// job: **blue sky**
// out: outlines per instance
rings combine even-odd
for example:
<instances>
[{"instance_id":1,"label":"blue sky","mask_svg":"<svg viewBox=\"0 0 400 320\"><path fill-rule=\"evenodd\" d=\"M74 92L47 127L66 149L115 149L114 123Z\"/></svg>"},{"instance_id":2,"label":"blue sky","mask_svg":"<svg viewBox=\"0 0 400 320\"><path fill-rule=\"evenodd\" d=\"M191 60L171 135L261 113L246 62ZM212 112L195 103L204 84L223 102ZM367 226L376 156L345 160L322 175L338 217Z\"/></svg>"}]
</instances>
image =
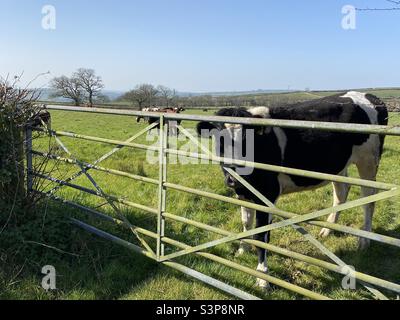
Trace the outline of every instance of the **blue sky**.
<instances>
[{"instance_id":1,"label":"blue sky","mask_svg":"<svg viewBox=\"0 0 400 320\"><path fill-rule=\"evenodd\" d=\"M400 86L400 40L400 12L369 12L357 13L357 30L345 30L341 29L342 7L348 3L361 7L383 7L388 6L384 0L324 0L273 0L106 0L0 0L0 29L3 33L0 54L0 75L24 73L24 79L29 80L39 73L50 71L52 76L42 77L34 83L39 86L45 85L51 77L63 74L70 75L77 67L92 67L103 77L107 90L127 90L139 83L163 84L181 91L233 91L263 89L305 89L325 89ZM41 28L42 7L47 4L54 5L57 11L56 30L50 31Z\"/></svg>"}]
</instances>

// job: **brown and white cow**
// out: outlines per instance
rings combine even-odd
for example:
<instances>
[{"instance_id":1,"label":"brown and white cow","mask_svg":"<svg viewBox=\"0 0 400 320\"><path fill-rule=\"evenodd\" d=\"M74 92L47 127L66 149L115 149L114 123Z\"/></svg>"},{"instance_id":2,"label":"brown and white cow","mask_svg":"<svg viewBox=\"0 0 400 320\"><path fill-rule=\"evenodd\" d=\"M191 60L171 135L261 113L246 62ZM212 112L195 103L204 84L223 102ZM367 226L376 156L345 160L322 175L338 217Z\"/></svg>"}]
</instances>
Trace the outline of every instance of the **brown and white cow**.
<instances>
[{"instance_id":1,"label":"brown and white cow","mask_svg":"<svg viewBox=\"0 0 400 320\"><path fill-rule=\"evenodd\" d=\"M167 114L171 113L174 114L178 114L184 111L185 111L185 109L176 107L177 108L146 108L141 111L146 112L164 113ZM168 121L169 129L169 134L174 135L178 135L179 133L178 126L181 124L182 120L170 120ZM154 123L159 122L159 118L148 117L142 116L138 116L137 119L138 124L142 119L150 124ZM155 128L159 129L159 125Z\"/></svg>"}]
</instances>

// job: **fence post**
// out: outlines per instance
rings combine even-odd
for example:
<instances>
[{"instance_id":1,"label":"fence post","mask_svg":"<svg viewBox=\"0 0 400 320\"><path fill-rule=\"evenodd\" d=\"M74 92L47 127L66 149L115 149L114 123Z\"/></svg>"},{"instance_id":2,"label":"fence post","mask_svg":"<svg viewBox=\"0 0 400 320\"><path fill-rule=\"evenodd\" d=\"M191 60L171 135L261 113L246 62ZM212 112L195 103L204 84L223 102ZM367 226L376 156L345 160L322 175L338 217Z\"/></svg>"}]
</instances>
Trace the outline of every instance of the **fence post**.
<instances>
[{"instance_id":1,"label":"fence post","mask_svg":"<svg viewBox=\"0 0 400 320\"><path fill-rule=\"evenodd\" d=\"M25 143L26 165L26 191L28 198L33 189L33 177L32 173L33 169L32 148L32 129L30 125L28 124L25 128Z\"/></svg>"},{"instance_id":2,"label":"fence post","mask_svg":"<svg viewBox=\"0 0 400 320\"><path fill-rule=\"evenodd\" d=\"M165 184L167 181L167 155L166 151L168 144L168 138L169 130L168 121L165 121L165 118L162 114L160 117L160 129L159 136L160 134L159 157L159 193L158 198L159 202L158 209L157 234L157 251L156 249L157 260L164 256L164 244L162 243L162 239L165 235L165 219L163 216L166 210L166 192Z\"/></svg>"}]
</instances>

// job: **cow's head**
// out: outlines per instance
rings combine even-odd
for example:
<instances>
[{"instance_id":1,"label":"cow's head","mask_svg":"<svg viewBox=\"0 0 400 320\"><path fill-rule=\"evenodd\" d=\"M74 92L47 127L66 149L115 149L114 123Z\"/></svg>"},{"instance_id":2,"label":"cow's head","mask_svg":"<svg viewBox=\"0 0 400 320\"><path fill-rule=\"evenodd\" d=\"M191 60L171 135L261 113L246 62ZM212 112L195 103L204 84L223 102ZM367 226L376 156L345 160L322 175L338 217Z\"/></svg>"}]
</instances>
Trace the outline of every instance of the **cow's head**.
<instances>
[{"instance_id":1,"label":"cow's head","mask_svg":"<svg viewBox=\"0 0 400 320\"><path fill-rule=\"evenodd\" d=\"M209 122L200 122L197 126L197 132L201 137L210 139L214 137L216 151L216 155L222 158L253 162L255 159L255 145L257 137L264 132L264 128L260 126L236 124L220 122ZM247 166L228 163L221 164L225 177L225 182L227 186L234 189L240 195L244 190L243 185L236 180L232 175L227 172L226 168L230 168L245 179L252 175L254 170L253 166ZM229 108L222 109L216 113L216 116L227 117L260 118L262 116L255 116L243 108Z\"/></svg>"},{"instance_id":2,"label":"cow's head","mask_svg":"<svg viewBox=\"0 0 400 320\"><path fill-rule=\"evenodd\" d=\"M51 114L44 108L38 112L31 117L28 122L28 125L32 127L42 127L44 122L45 125L49 125L51 121Z\"/></svg>"}]
</instances>

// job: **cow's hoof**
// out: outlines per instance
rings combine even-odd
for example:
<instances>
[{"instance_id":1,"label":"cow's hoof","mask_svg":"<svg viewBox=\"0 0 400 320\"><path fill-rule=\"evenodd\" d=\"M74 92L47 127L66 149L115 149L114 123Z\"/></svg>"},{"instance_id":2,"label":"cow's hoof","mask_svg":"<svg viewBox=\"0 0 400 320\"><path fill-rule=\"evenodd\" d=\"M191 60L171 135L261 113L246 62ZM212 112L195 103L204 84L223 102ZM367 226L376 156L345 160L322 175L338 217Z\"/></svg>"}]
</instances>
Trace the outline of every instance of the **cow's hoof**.
<instances>
[{"instance_id":1,"label":"cow's hoof","mask_svg":"<svg viewBox=\"0 0 400 320\"><path fill-rule=\"evenodd\" d=\"M248 252L251 252L252 248L252 246L246 243L242 242L241 242L240 246L236 254L236 256L240 256Z\"/></svg>"},{"instance_id":2,"label":"cow's hoof","mask_svg":"<svg viewBox=\"0 0 400 320\"><path fill-rule=\"evenodd\" d=\"M331 230L326 228L323 228L319 234L320 237L324 238L329 236L331 232Z\"/></svg>"},{"instance_id":3,"label":"cow's hoof","mask_svg":"<svg viewBox=\"0 0 400 320\"><path fill-rule=\"evenodd\" d=\"M264 290L268 290L270 289L270 285L268 281L261 279L257 279L256 284L256 286Z\"/></svg>"},{"instance_id":4,"label":"cow's hoof","mask_svg":"<svg viewBox=\"0 0 400 320\"><path fill-rule=\"evenodd\" d=\"M244 248L240 247L237 251L235 255L238 257L241 256L246 253L246 250Z\"/></svg>"},{"instance_id":5,"label":"cow's hoof","mask_svg":"<svg viewBox=\"0 0 400 320\"><path fill-rule=\"evenodd\" d=\"M362 238L361 239L360 237L358 246L360 250L365 250L369 248L370 246L370 239Z\"/></svg>"}]
</instances>

